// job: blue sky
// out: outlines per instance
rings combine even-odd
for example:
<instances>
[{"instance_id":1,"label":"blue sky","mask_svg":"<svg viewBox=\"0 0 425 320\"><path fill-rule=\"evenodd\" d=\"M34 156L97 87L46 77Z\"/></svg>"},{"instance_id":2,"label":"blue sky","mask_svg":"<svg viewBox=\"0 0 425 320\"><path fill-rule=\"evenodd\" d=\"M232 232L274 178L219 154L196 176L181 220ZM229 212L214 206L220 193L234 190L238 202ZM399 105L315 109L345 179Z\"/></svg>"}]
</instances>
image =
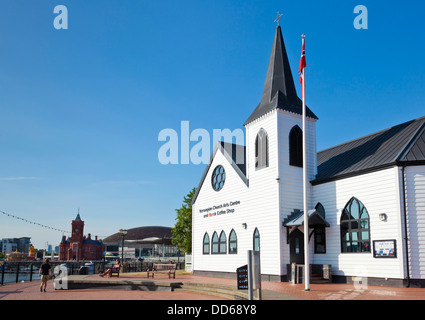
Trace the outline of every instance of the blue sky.
<instances>
[{"instance_id":1,"label":"blue sky","mask_svg":"<svg viewBox=\"0 0 425 320\"><path fill-rule=\"evenodd\" d=\"M0 0L0 210L56 228L68 230L79 209L87 233L108 236L119 229L150 225L174 226L175 212L190 189L198 185L206 165L161 165L157 159L159 147L158 134L164 128L180 129L180 121L190 121L190 129L203 128L212 133L212 129L241 128L260 100L276 25L274 21L277 11L283 13L281 25L298 92L300 88L297 72L301 47L301 34L306 33L307 74L306 79L307 105L318 115L317 146L319 150L425 115L425 81L423 3L386 1L385 5L377 1L229 1L61 0ZM46 242L57 246L62 235L0 215L0 238L30 236L37 247L42 248ZM55 30L53 8L58 5L67 5L69 30ZM368 30L356 30L353 25L355 5L364 4L368 10Z\"/></svg>"}]
</instances>

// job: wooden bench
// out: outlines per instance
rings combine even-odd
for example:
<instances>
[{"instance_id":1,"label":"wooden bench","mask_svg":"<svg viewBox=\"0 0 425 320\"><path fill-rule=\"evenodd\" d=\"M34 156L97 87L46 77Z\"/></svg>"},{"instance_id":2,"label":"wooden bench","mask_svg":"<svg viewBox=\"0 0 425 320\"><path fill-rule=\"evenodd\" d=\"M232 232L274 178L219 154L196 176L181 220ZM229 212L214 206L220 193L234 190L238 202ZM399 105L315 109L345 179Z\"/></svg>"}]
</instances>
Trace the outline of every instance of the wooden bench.
<instances>
[{"instance_id":1,"label":"wooden bench","mask_svg":"<svg viewBox=\"0 0 425 320\"><path fill-rule=\"evenodd\" d=\"M175 279L176 265L171 263L169 264L153 264L153 267L150 271L148 268L147 273L147 277L149 278L150 273L153 279L154 277L154 275L160 273L168 274L169 276L169 280L171 277L171 275L173 275L173 279Z\"/></svg>"}]
</instances>

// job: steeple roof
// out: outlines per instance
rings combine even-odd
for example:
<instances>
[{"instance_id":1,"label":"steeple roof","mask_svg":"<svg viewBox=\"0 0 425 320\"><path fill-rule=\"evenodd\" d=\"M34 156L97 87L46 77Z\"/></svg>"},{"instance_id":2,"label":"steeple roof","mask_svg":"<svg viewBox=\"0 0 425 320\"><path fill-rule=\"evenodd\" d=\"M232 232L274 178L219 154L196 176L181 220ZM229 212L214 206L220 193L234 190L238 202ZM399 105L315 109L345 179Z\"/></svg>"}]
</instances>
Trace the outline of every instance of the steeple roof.
<instances>
[{"instance_id":1,"label":"steeple roof","mask_svg":"<svg viewBox=\"0 0 425 320\"><path fill-rule=\"evenodd\" d=\"M81 221L81 219L79 214L78 212L77 216L74 221Z\"/></svg>"},{"instance_id":2,"label":"steeple roof","mask_svg":"<svg viewBox=\"0 0 425 320\"><path fill-rule=\"evenodd\" d=\"M281 27L277 26L271 53L261 101L257 107L245 123L245 125L255 120L269 112L277 108L302 115L302 101L298 98L288 58L282 35ZM316 115L307 107L307 116L311 118L317 119Z\"/></svg>"}]
</instances>

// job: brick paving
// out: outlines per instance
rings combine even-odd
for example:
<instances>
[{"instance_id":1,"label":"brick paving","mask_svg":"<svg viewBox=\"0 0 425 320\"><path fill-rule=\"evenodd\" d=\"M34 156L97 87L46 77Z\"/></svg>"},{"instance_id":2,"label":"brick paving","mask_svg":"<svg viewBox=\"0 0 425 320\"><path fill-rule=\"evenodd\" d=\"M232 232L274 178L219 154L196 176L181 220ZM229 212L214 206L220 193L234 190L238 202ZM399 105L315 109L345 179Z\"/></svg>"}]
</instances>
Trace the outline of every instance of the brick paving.
<instances>
[{"instance_id":1,"label":"brick paving","mask_svg":"<svg viewBox=\"0 0 425 320\"><path fill-rule=\"evenodd\" d=\"M267 295L265 293L264 297L270 300L291 299L320 300L425 300L425 289L421 288L405 288L370 286L346 284L311 284L309 292L304 291L304 285L300 284L295 285L288 283L262 282L262 286ZM53 281L49 281L46 294L39 291L39 281L25 283L11 284L0 286L0 300L227 300L216 296L198 293L181 292L177 291L173 292L155 291L136 291L93 289L69 290L54 290L53 285ZM186 282L218 284L224 285L235 286L235 279L220 278L190 275L176 275L176 281ZM127 274L120 279L148 279L143 275L135 275ZM156 278L159 280L168 280L168 276L165 276ZM90 276L97 279L97 276Z\"/></svg>"},{"instance_id":2,"label":"brick paving","mask_svg":"<svg viewBox=\"0 0 425 320\"><path fill-rule=\"evenodd\" d=\"M262 281L262 289L278 293L283 293L290 296L307 300L425 300L425 288L404 288L360 285L346 284L337 284L333 283L329 284L323 283L310 285L310 291L304 291L304 284L293 284L286 282L270 282ZM216 278L200 276L185 276L183 281L203 283L211 283L227 285L235 285L235 279ZM274 297L268 296L272 299Z\"/></svg>"},{"instance_id":3,"label":"brick paving","mask_svg":"<svg viewBox=\"0 0 425 320\"><path fill-rule=\"evenodd\" d=\"M224 298L196 293L183 293L159 291L135 291L115 290L95 289L73 290L54 290L52 281L49 281L46 292L40 292L40 286L39 282L32 282L13 284L9 284L4 286L0 286L0 300L225 300Z\"/></svg>"}]
</instances>

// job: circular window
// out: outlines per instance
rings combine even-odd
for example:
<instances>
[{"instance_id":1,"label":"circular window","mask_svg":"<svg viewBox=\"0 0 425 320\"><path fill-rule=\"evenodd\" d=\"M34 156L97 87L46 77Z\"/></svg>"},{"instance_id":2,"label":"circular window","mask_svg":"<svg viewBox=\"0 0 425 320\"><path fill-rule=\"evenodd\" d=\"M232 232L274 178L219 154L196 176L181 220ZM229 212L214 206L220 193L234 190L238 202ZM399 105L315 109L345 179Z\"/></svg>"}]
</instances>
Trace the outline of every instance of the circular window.
<instances>
[{"instance_id":1,"label":"circular window","mask_svg":"<svg viewBox=\"0 0 425 320\"><path fill-rule=\"evenodd\" d=\"M226 176L224 168L220 165L214 169L212 176L212 186L215 191L219 191L223 188L225 181Z\"/></svg>"}]
</instances>

